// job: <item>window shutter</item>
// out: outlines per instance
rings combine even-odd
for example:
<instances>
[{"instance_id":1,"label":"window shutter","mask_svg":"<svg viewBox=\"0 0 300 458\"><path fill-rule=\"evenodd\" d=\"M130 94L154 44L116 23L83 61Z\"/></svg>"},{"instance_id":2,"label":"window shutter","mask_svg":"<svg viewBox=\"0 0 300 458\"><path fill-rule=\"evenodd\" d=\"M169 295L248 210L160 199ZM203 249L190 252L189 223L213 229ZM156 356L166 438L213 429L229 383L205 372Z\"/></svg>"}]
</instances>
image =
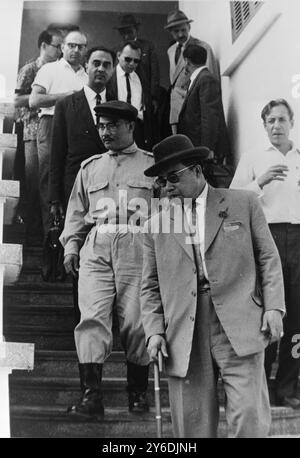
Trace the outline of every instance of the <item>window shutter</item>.
<instances>
[{"instance_id":1,"label":"window shutter","mask_svg":"<svg viewBox=\"0 0 300 458\"><path fill-rule=\"evenodd\" d=\"M259 8L264 3L260 1L231 1L230 4L231 10L232 32L232 41L234 42L248 24Z\"/></svg>"}]
</instances>

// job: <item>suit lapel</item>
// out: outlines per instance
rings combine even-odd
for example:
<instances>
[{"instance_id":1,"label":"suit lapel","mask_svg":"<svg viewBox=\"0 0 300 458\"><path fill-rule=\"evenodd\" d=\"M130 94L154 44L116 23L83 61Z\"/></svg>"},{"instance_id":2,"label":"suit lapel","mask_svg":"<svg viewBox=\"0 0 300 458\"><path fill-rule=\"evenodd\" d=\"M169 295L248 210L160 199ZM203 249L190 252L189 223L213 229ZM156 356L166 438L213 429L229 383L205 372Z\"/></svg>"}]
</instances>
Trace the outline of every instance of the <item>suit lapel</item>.
<instances>
[{"instance_id":1,"label":"suit lapel","mask_svg":"<svg viewBox=\"0 0 300 458\"><path fill-rule=\"evenodd\" d=\"M186 96L183 103L181 111L183 111L184 110L188 99L203 75L203 71L204 72L208 69L202 69L195 79L194 80L191 85L187 92Z\"/></svg>"},{"instance_id":2,"label":"suit lapel","mask_svg":"<svg viewBox=\"0 0 300 458\"><path fill-rule=\"evenodd\" d=\"M205 253L212 243L216 236L225 217L228 206L225 198L220 191L210 186L209 186L206 209L205 220Z\"/></svg>"},{"instance_id":3,"label":"suit lapel","mask_svg":"<svg viewBox=\"0 0 300 458\"><path fill-rule=\"evenodd\" d=\"M118 98L118 91L117 80L116 69L114 69L113 73L106 87L107 93L107 99L109 93L109 100L117 100Z\"/></svg>"},{"instance_id":4,"label":"suit lapel","mask_svg":"<svg viewBox=\"0 0 300 458\"><path fill-rule=\"evenodd\" d=\"M185 216L182 212L182 209L178 206L176 206L176 210L171 212L170 220L171 222L171 233L175 239L188 255L194 261L194 255L191 236L190 232L186 231L185 228L189 228L186 221Z\"/></svg>"},{"instance_id":5,"label":"suit lapel","mask_svg":"<svg viewBox=\"0 0 300 458\"><path fill-rule=\"evenodd\" d=\"M92 135L96 143L101 147L101 142L100 138L99 133L95 125L87 100L85 96L84 90L79 91L74 100L74 105L75 113L78 113L80 117L82 123L85 127Z\"/></svg>"}]
</instances>

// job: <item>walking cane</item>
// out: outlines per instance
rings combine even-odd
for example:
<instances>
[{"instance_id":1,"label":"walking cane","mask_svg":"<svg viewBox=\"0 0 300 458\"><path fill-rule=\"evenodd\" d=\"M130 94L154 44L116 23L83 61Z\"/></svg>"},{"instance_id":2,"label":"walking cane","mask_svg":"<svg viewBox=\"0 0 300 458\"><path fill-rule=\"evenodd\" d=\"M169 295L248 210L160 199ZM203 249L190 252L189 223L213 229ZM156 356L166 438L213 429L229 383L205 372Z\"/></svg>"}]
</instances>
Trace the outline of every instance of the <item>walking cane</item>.
<instances>
[{"instance_id":1,"label":"walking cane","mask_svg":"<svg viewBox=\"0 0 300 458\"><path fill-rule=\"evenodd\" d=\"M160 374L162 371L162 354L160 350L158 352L158 361L154 361L154 383L155 399L156 415L157 437L160 438L162 437L162 418L161 414L160 393Z\"/></svg>"}]
</instances>

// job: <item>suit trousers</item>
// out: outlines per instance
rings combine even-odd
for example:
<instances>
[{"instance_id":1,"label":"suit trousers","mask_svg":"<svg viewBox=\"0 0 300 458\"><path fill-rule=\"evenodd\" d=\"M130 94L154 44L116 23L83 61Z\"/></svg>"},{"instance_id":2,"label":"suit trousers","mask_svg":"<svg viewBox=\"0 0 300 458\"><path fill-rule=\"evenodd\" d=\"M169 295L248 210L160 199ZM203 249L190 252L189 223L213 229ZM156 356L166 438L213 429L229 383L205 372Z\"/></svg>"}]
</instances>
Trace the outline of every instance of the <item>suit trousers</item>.
<instances>
[{"instance_id":1,"label":"suit trousers","mask_svg":"<svg viewBox=\"0 0 300 458\"><path fill-rule=\"evenodd\" d=\"M174 437L212 438L217 437L219 414L219 404L217 390L218 375L220 375L225 390L225 412L228 425L228 432L230 437L265 437L268 433L271 421L271 417L267 385L264 369L264 351L244 357L237 356L232 347L216 314L210 295L210 291L198 294L198 301L192 347L188 371L185 378L169 377L169 394Z\"/></svg>"},{"instance_id":2,"label":"suit trousers","mask_svg":"<svg viewBox=\"0 0 300 458\"><path fill-rule=\"evenodd\" d=\"M33 139L24 141L25 170L26 191L27 201L27 212L26 227L27 237L36 237L42 235L42 228L41 209L39 185L39 167L37 147L37 141Z\"/></svg>"},{"instance_id":3,"label":"suit trousers","mask_svg":"<svg viewBox=\"0 0 300 458\"><path fill-rule=\"evenodd\" d=\"M294 336L300 335L300 234L300 224L277 223L279 224L270 224L270 229L278 250L282 264L285 292L286 310L286 314L283 320L283 325L284 335L279 344L278 370L275 379L275 394L277 397L294 396L297 394L297 389L300 365L300 358L294 355L293 348L296 343L293 339ZM267 379L271 376L272 365L276 358L277 354L277 343L268 346L265 353L265 364Z\"/></svg>"},{"instance_id":4,"label":"suit trousers","mask_svg":"<svg viewBox=\"0 0 300 458\"><path fill-rule=\"evenodd\" d=\"M141 321L140 304L140 287L143 257L142 248L142 233L133 233L129 231L127 225L106 224L99 227L94 226L89 233L80 252L80 259L78 293L80 313L81 315L80 322L75 329L75 340L79 363L103 363L111 352L113 342L112 327L113 309L115 309L119 324L121 343L125 351L127 360L138 365L149 365L149 358L145 344L145 336Z\"/></svg>"},{"instance_id":5,"label":"suit trousers","mask_svg":"<svg viewBox=\"0 0 300 458\"><path fill-rule=\"evenodd\" d=\"M49 208L49 181L50 159L50 151L52 131L53 116L48 115L41 117L38 129L37 136L38 159L39 163L39 184L41 205L42 219L43 224L44 238L45 238L47 234L50 227Z\"/></svg>"}]
</instances>

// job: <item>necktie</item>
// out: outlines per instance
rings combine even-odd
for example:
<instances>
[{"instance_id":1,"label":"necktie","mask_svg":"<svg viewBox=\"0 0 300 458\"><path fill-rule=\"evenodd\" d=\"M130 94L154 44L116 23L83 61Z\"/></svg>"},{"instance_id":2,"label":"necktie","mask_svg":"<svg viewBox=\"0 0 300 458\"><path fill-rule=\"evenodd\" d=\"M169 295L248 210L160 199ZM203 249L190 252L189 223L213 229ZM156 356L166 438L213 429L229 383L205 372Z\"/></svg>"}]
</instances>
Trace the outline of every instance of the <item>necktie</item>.
<instances>
[{"instance_id":1,"label":"necktie","mask_svg":"<svg viewBox=\"0 0 300 458\"><path fill-rule=\"evenodd\" d=\"M94 109L96 116L96 124L100 123L99 122L100 116L98 112L97 108L101 103L101 96L98 92L96 95L96 104L94 108Z\"/></svg>"},{"instance_id":2,"label":"necktie","mask_svg":"<svg viewBox=\"0 0 300 458\"><path fill-rule=\"evenodd\" d=\"M131 88L130 84L129 75L128 73L125 73L126 81L127 94L127 98L126 102L130 104L131 104Z\"/></svg>"},{"instance_id":3,"label":"necktie","mask_svg":"<svg viewBox=\"0 0 300 458\"><path fill-rule=\"evenodd\" d=\"M182 44L178 43L178 44L175 51L175 65L177 65L181 52Z\"/></svg>"},{"instance_id":4,"label":"necktie","mask_svg":"<svg viewBox=\"0 0 300 458\"><path fill-rule=\"evenodd\" d=\"M204 283L205 281L205 276L204 274L202 258L200 248L200 242L197 217L197 212L196 208L197 204L196 201L193 201L192 208L192 224L193 228L195 240L193 240L193 246L194 254L196 262L198 274L198 284L200 285Z\"/></svg>"}]
</instances>

